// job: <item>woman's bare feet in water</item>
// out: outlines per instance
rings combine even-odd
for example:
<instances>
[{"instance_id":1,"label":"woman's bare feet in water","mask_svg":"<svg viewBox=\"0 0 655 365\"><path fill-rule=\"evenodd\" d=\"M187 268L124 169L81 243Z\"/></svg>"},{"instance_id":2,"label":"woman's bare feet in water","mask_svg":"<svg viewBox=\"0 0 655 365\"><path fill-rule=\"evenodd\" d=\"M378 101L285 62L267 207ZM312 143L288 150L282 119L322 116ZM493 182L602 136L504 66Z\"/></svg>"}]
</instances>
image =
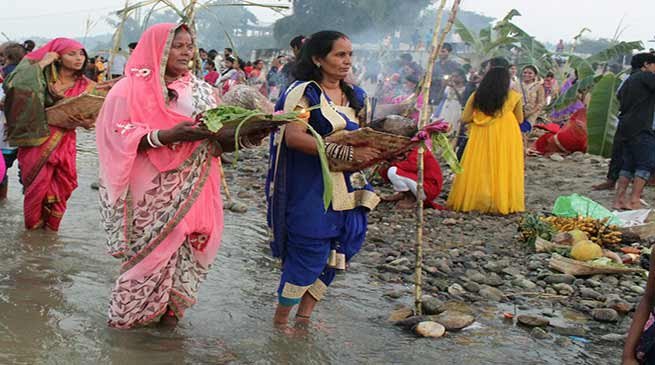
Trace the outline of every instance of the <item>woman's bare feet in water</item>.
<instances>
[{"instance_id":1,"label":"woman's bare feet in water","mask_svg":"<svg viewBox=\"0 0 655 365\"><path fill-rule=\"evenodd\" d=\"M160 325L166 327L176 327L179 321L179 320L172 310L168 310L161 318L159 322Z\"/></svg>"}]
</instances>

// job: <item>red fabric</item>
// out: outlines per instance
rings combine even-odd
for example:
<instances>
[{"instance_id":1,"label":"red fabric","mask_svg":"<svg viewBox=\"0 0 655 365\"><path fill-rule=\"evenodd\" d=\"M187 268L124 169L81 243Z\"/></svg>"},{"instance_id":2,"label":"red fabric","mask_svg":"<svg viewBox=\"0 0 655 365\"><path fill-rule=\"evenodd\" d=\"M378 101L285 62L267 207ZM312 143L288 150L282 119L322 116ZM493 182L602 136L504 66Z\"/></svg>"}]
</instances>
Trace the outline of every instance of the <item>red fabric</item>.
<instances>
[{"instance_id":1,"label":"red fabric","mask_svg":"<svg viewBox=\"0 0 655 365\"><path fill-rule=\"evenodd\" d=\"M216 82L220 76L220 74L216 71L210 71L204 78L204 80L213 86Z\"/></svg>"},{"instance_id":2,"label":"red fabric","mask_svg":"<svg viewBox=\"0 0 655 365\"><path fill-rule=\"evenodd\" d=\"M587 132L586 128L587 122L587 118L586 107L574 113L569 120L560 130L555 133L548 133L540 137L535 143L535 148L540 154L563 153L572 153L577 151L586 152L587 148Z\"/></svg>"},{"instance_id":3,"label":"red fabric","mask_svg":"<svg viewBox=\"0 0 655 365\"><path fill-rule=\"evenodd\" d=\"M80 43L72 39L66 38L55 38L36 50L27 54L25 58L32 60L39 61L49 52L56 52L60 55L64 54L73 50L85 49L84 46Z\"/></svg>"},{"instance_id":4,"label":"red fabric","mask_svg":"<svg viewBox=\"0 0 655 365\"><path fill-rule=\"evenodd\" d=\"M557 133L562 128L556 123L550 123L543 125L541 124L535 125L535 128L543 129L549 132L553 133Z\"/></svg>"},{"instance_id":5,"label":"red fabric","mask_svg":"<svg viewBox=\"0 0 655 365\"><path fill-rule=\"evenodd\" d=\"M57 231L67 207L67 201L77 187L76 156L76 130L68 130L50 126L50 137L42 145L35 147L20 147L17 156L24 188L24 220L26 229L36 229L45 226L52 230ZM83 76L77 80L73 87L66 91L65 97L74 97L83 93L89 85L89 80Z\"/></svg>"},{"instance_id":6,"label":"red fabric","mask_svg":"<svg viewBox=\"0 0 655 365\"><path fill-rule=\"evenodd\" d=\"M428 206L437 209L443 209L440 205L434 202L441 192L443 185L443 180L442 171L438 162L430 150L426 149L423 156L424 166L424 190L426 197L424 203ZM397 175L409 178L418 182L418 147L415 147L409 154L405 160L394 162L391 166L397 167ZM386 170L380 173L386 178Z\"/></svg>"}]
</instances>

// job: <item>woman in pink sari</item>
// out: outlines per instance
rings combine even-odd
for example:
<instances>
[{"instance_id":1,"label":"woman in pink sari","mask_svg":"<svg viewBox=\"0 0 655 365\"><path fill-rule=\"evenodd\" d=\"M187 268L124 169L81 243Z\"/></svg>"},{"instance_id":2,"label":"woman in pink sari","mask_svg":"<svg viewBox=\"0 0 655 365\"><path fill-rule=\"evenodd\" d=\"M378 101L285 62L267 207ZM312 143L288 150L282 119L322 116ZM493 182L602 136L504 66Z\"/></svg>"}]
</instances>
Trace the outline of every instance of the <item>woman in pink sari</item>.
<instances>
[{"instance_id":1,"label":"woman in pink sari","mask_svg":"<svg viewBox=\"0 0 655 365\"><path fill-rule=\"evenodd\" d=\"M27 229L45 228L56 232L66 209L66 204L77 184L76 159L76 130L48 125L44 109L65 99L78 96L95 88L95 83L82 75L88 59L86 52L81 44L71 39L63 38L56 38L37 50L28 54L6 81L5 86L7 97L5 106L8 124L7 129L9 143L14 146L19 146L18 159L24 191L24 213L25 225ZM71 116L70 124L86 124L81 116Z\"/></svg>"},{"instance_id":2,"label":"woman in pink sari","mask_svg":"<svg viewBox=\"0 0 655 365\"><path fill-rule=\"evenodd\" d=\"M189 64L194 58L194 42L187 26L165 23L152 26L144 32L126 67L126 75L109 92L96 123L97 146L99 152L101 213L108 236L107 244L110 254L122 261L120 274L112 291L108 313L110 327L129 328L158 322L174 325L196 301L199 284L204 279L220 245L223 227L223 214L220 190L219 159L222 144L227 152L235 142L229 138L215 137L192 122L199 113L217 106L219 99L213 87L189 72Z\"/></svg>"}]
</instances>

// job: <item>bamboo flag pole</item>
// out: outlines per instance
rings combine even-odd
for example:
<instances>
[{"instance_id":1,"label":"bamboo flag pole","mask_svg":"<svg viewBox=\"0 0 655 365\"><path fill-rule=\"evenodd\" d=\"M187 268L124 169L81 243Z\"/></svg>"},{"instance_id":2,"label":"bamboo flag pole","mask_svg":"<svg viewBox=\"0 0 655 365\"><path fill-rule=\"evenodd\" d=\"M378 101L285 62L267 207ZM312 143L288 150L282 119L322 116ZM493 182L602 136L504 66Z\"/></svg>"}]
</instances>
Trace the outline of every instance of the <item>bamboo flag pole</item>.
<instances>
[{"instance_id":1,"label":"bamboo flag pole","mask_svg":"<svg viewBox=\"0 0 655 365\"><path fill-rule=\"evenodd\" d=\"M458 10L462 0L454 0L448 21L444 30L440 33L443 11L446 4L446 0L440 0L437 17L431 44L431 52L428 59L426 74L422 86L423 103L421 110L418 128L421 130L427 123L430 117L429 110L430 90L435 61L445 41L447 35L450 31L455 21ZM424 163L423 158L425 151L425 142L421 140L418 151L417 213L417 238L415 250L416 255L415 270L415 299L416 315L422 315L422 259L424 215L424 205L422 197L424 194Z\"/></svg>"}]
</instances>

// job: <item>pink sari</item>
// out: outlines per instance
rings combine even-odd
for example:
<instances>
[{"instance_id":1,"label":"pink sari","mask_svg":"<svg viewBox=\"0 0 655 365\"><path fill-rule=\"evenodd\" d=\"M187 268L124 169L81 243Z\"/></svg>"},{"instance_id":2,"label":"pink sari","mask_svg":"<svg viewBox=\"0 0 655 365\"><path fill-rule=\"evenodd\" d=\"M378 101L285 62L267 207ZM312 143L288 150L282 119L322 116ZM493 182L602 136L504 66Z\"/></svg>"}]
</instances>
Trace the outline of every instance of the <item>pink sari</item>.
<instances>
[{"instance_id":1,"label":"pink sari","mask_svg":"<svg viewBox=\"0 0 655 365\"><path fill-rule=\"evenodd\" d=\"M76 157L76 133L74 129L70 130L49 126L50 136L44 143L36 147L20 147L18 151L18 159L24 191L24 221L27 229L37 229L45 227L57 232L66 209L68 200L77 186ZM78 42L64 38L57 38L26 56L30 60L40 60L49 52L56 52L61 55L71 50L84 48ZM67 98L78 96L94 85L90 80L84 77L80 77L71 88L67 90L63 96Z\"/></svg>"},{"instance_id":2,"label":"pink sari","mask_svg":"<svg viewBox=\"0 0 655 365\"><path fill-rule=\"evenodd\" d=\"M218 159L212 156L208 142L183 143L142 152L138 150L139 143L146 134L155 129L168 129L183 121L192 121L198 113L216 106L219 101L213 89L210 85L190 74L167 86L178 93L177 101L166 101L164 74L168 54L177 24L157 24L145 31L127 65L125 78L118 82L109 92L96 123L96 137L100 163L100 191L102 220L108 235L107 246L110 254L122 261L120 274L112 291L108 313L110 327L127 328L146 325L157 321L165 314L182 317L186 309L195 304L199 285L204 278L219 248L223 227L223 218Z\"/></svg>"}]
</instances>

